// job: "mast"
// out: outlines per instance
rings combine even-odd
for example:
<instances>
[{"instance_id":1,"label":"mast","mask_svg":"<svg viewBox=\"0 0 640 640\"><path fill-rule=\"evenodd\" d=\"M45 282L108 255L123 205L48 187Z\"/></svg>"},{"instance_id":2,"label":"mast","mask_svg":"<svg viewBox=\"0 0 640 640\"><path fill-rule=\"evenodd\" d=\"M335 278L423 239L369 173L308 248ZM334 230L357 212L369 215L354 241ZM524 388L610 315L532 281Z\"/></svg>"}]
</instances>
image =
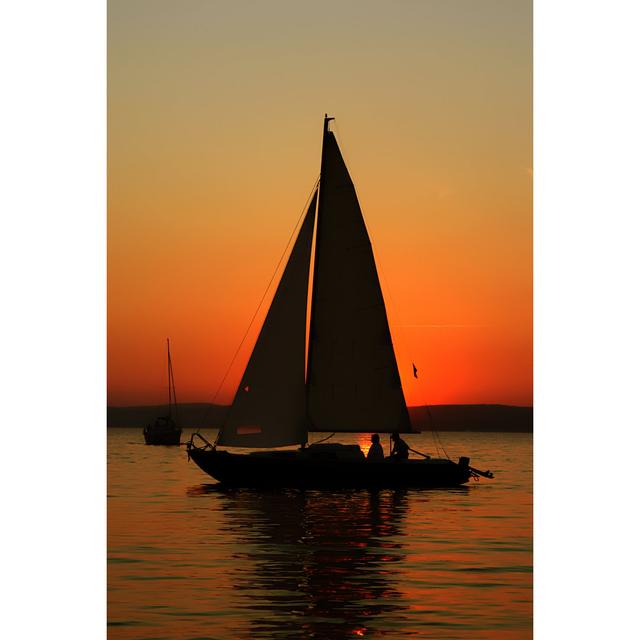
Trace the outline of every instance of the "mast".
<instances>
[{"instance_id":1,"label":"mast","mask_svg":"<svg viewBox=\"0 0 640 640\"><path fill-rule=\"evenodd\" d=\"M169 390L170 412L171 410L171 402L173 397L173 406L175 410L175 420L178 420L177 400L175 386L175 379L173 371L169 345L169 340L167 337L168 364L169 374Z\"/></svg>"},{"instance_id":2,"label":"mast","mask_svg":"<svg viewBox=\"0 0 640 640\"><path fill-rule=\"evenodd\" d=\"M171 364L170 349L169 338L167 338L167 356L168 378L168 396L169 404L168 402L169 410L169 416L171 416L172 398L172 379Z\"/></svg>"},{"instance_id":3,"label":"mast","mask_svg":"<svg viewBox=\"0 0 640 640\"><path fill-rule=\"evenodd\" d=\"M313 424L309 410L310 378L312 367L312 360L314 351L311 347L311 344L314 339L315 335L314 309L317 303L317 284L320 244L318 241L322 217L321 213L323 200L322 194L323 182L323 169L325 165L325 161L326 147L325 143L327 135L329 131L329 122L336 118L330 117L325 112L323 123L323 135L321 153L321 162L319 183L318 190L318 201L316 217L316 226L315 235L316 239L314 255L314 263L310 313L309 332L309 341L307 359L306 392L306 410L309 423L309 430L312 430Z\"/></svg>"},{"instance_id":4,"label":"mast","mask_svg":"<svg viewBox=\"0 0 640 640\"><path fill-rule=\"evenodd\" d=\"M325 113L324 117L323 132L323 137L328 131L329 122L335 119L335 117L330 117ZM323 138L323 149L324 147L324 136Z\"/></svg>"}]
</instances>

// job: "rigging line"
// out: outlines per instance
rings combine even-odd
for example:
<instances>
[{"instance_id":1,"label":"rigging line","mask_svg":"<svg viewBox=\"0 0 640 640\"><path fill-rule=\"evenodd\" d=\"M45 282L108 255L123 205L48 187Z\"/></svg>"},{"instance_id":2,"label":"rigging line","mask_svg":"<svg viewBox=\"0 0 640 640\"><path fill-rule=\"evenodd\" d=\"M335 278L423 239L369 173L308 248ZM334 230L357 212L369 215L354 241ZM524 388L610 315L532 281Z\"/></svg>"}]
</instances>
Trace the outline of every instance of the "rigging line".
<instances>
[{"instance_id":1,"label":"rigging line","mask_svg":"<svg viewBox=\"0 0 640 640\"><path fill-rule=\"evenodd\" d=\"M438 431L435 432L441 447L447 459L450 459L450 457L445 448L440 437L440 435Z\"/></svg>"},{"instance_id":2,"label":"rigging line","mask_svg":"<svg viewBox=\"0 0 640 640\"><path fill-rule=\"evenodd\" d=\"M173 400L175 411L176 421L179 425L179 419L178 406L175 388L175 381L170 353L168 355L170 378L171 389L173 393Z\"/></svg>"},{"instance_id":3,"label":"rigging line","mask_svg":"<svg viewBox=\"0 0 640 640\"><path fill-rule=\"evenodd\" d=\"M435 428L435 422L433 418L432 414L428 405L425 405L432 424L432 432L435 434L446 457L446 458L450 460L450 458L440 438L439 434Z\"/></svg>"},{"instance_id":4,"label":"rigging line","mask_svg":"<svg viewBox=\"0 0 640 640\"><path fill-rule=\"evenodd\" d=\"M290 236L264 292L242 338L212 399L203 416L202 423L203 424L218 396L249 333L254 321L275 278L279 268L285 256L301 220L307 211L310 202L319 184L320 177L318 176ZM197 427L196 433L199 433L201 427Z\"/></svg>"},{"instance_id":5,"label":"rigging line","mask_svg":"<svg viewBox=\"0 0 640 640\"><path fill-rule=\"evenodd\" d=\"M434 446L436 452L436 456L440 455L439 451L440 451L437 440L435 434L435 432L431 429L430 431L432 438Z\"/></svg>"},{"instance_id":6,"label":"rigging line","mask_svg":"<svg viewBox=\"0 0 640 640\"><path fill-rule=\"evenodd\" d=\"M314 442L310 443L312 445L318 444L324 442L335 436L336 431L330 434L330 435L323 438Z\"/></svg>"},{"instance_id":7,"label":"rigging line","mask_svg":"<svg viewBox=\"0 0 640 640\"><path fill-rule=\"evenodd\" d=\"M426 409L428 414L429 420L425 423L427 428L431 434L432 440L436 451L436 455L439 456L440 454L441 448L439 445L439 436L434 427L433 417L429 409L428 405L424 405ZM443 454L445 454L444 449L442 449Z\"/></svg>"}]
</instances>

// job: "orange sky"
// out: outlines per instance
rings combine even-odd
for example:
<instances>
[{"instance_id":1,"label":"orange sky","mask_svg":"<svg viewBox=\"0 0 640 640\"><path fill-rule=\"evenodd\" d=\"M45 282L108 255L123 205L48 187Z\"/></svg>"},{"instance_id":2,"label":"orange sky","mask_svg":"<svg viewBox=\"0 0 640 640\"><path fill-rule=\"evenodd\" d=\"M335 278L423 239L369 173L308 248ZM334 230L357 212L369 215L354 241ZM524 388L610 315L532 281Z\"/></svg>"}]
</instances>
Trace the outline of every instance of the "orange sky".
<instances>
[{"instance_id":1,"label":"orange sky","mask_svg":"<svg viewBox=\"0 0 640 640\"><path fill-rule=\"evenodd\" d=\"M211 401L244 333L319 172L323 112L336 116L334 129L357 190L374 246L408 403L532 403L532 30L530 1L323 2L322 6L291 1L271 3L145 0L109 0L108 9L108 400L110 404L162 403L166 395L165 337L171 338L178 401ZM257 323L216 401L230 402L258 328ZM418 381L411 376L411 361L420 369Z\"/></svg>"}]
</instances>

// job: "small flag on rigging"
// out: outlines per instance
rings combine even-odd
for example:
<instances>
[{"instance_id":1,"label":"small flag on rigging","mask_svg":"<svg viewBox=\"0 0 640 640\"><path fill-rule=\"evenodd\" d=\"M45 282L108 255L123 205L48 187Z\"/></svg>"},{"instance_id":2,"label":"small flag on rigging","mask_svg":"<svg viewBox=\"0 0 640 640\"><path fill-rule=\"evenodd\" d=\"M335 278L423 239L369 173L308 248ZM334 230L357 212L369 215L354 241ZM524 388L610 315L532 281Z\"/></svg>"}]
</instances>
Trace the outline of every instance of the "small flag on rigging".
<instances>
[{"instance_id":1,"label":"small flag on rigging","mask_svg":"<svg viewBox=\"0 0 640 640\"><path fill-rule=\"evenodd\" d=\"M413 374L415 378L418 378L418 374L417 376L418 371L414 363L412 363L413 369Z\"/></svg>"}]
</instances>

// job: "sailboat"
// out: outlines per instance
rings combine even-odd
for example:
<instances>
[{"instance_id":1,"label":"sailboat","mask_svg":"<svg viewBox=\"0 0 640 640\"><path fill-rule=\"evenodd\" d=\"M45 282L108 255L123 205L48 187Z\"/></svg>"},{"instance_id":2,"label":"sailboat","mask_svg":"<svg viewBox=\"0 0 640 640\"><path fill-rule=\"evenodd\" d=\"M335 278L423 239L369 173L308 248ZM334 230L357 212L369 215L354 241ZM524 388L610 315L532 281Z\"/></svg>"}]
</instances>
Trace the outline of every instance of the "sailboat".
<instances>
[{"instance_id":1,"label":"sailboat","mask_svg":"<svg viewBox=\"0 0 640 640\"><path fill-rule=\"evenodd\" d=\"M167 337L167 362L168 384L168 414L158 417L154 423L146 426L143 430L144 439L146 444L155 445L179 445L182 429L176 424L177 412L177 404L175 390L175 384L171 359L169 339Z\"/></svg>"},{"instance_id":2,"label":"sailboat","mask_svg":"<svg viewBox=\"0 0 640 640\"><path fill-rule=\"evenodd\" d=\"M320 176L279 283L225 421L213 444L196 431L187 444L187 454L203 471L229 487L359 488L364 487L436 487L461 485L480 472L470 467L467 456L457 461L433 458L368 461L359 446L325 442L308 444L308 432L408 433L413 432L404 396L373 251L356 192L329 122L335 119L324 115ZM308 293L312 258L313 262L310 315L307 319ZM219 447L264 449L248 453L232 452ZM276 449L297 444L299 449ZM309 319L309 341L305 334ZM315 227L315 250L312 254Z\"/></svg>"}]
</instances>

